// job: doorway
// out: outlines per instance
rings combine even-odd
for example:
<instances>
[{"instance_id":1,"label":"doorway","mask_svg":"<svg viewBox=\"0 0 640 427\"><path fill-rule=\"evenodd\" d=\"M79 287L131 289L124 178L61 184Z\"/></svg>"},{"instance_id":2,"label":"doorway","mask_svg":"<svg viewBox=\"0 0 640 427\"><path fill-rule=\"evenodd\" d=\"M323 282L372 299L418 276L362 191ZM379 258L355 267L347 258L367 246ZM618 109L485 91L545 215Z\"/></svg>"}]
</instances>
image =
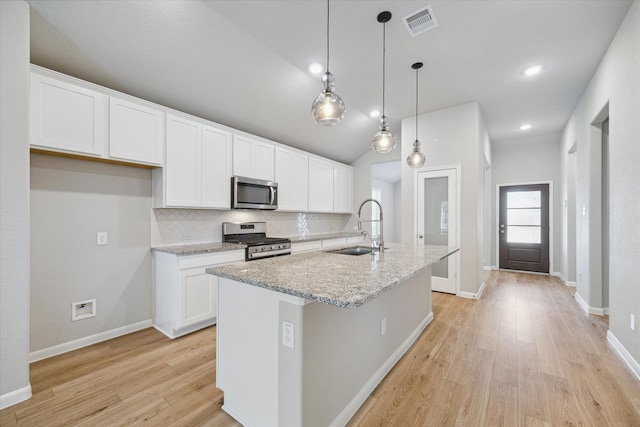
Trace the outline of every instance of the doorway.
<instances>
[{"instance_id":1,"label":"doorway","mask_svg":"<svg viewBox=\"0 0 640 427\"><path fill-rule=\"evenodd\" d=\"M524 185L501 186L499 192L499 268L506 269L545 273L549 273L549 184L530 184Z\"/></svg>"},{"instance_id":2,"label":"doorway","mask_svg":"<svg viewBox=\"0 0 640 427\"><path fill-rule=\"evenodd\" d=\"M447 246L452 247L458 245L459 218L458 214L459 176L459 168L450 169L424 170L416 172L416 240L416 244ZM458 288L458 279L459 251L432 266L432 290L446 293L457 294Z\"/></svg>"}]
</instances>

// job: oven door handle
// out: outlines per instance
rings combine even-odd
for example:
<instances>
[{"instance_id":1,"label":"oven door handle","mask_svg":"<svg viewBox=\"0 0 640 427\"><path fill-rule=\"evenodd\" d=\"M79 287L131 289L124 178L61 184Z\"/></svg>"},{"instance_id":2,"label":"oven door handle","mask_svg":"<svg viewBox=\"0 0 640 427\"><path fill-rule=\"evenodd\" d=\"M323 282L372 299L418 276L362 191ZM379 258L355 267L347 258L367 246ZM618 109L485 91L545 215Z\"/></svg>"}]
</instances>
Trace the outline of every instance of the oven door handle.
<instances>
[{"instance_id":1,"label":"oven door handle","mask_svg":"<svg viewBox=\"0 0 640 427\"><path fill-rule=\"evenodd\" d=\"M276 190L274 187L270 187L270 205L274 205L275 203Z\"/></svg>"}]
</instances>

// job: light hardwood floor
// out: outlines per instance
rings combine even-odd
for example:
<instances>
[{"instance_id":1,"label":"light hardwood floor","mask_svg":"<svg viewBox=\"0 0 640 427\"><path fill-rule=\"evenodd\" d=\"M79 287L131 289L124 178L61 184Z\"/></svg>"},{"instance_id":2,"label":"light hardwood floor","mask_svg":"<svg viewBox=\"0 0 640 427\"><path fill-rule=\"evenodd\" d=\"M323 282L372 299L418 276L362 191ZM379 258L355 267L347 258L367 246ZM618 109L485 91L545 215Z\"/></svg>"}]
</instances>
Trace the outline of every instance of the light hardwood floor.
<instances>
[{"instance_id":1,"label":"light hardwood floor","mask_svg":"<svg viewBox=\"0 0 640 427\"><path fill-rule=\"evenodd\" d=\"M582 426L640 426L640 383L629 374L606 344L607 318L583 314L573 297L573 291L552 277L506 272L491 272L482 300L474 301L438 293L433 294L434 320L353 417L349 426ZM0 426L110 426L143 424L157 426L235 426L239 425L220 409L222 393L215 388L215 326L175 340L169 340L152 328L32 364L31 371L32 399L0 411Z\"/></svg>"}]
</instances>

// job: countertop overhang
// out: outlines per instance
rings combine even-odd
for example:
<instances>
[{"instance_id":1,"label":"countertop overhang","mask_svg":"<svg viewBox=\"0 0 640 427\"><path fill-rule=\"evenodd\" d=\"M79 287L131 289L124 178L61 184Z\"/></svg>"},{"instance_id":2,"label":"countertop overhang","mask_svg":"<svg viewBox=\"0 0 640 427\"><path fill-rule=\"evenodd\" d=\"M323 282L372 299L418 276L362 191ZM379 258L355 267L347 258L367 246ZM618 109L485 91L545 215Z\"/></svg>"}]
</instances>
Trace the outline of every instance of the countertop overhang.
<instances>
[{"instance_id":1,"label":"countertop overhang","mask_svg":"<svg viewBox=\"0 0 640 427\"><path fill-rule=\"evenodd\" d=\"M207 273L309 300L346 308L361 306L391 288L459 250L460 249L442 246L392 244L382 253L368 254L357 256L337 254L330 251L321 251L270 258L245 263L208 268Z\"/></svg>"}]
</instances>

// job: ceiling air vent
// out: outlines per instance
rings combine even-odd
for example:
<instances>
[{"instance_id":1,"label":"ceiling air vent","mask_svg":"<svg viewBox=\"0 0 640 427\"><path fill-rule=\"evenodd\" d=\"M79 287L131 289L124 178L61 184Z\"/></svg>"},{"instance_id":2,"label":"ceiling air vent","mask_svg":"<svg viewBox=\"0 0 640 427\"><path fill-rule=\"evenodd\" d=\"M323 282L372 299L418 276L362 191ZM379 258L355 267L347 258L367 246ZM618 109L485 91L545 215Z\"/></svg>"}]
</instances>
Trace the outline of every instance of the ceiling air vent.
<instances>
[{"instance_id":1,"label":"ceiling air vent","mask_svg":"<svg viewBox=\"0 0 640 427\"><path fill-rule=\"evenodd\" d=\"M425 7L411 13L403 18L402 20L411 36L414 37L422 33L437 27L439 25L435 16L431 4Z\"/></svg>"}]
</instances>

